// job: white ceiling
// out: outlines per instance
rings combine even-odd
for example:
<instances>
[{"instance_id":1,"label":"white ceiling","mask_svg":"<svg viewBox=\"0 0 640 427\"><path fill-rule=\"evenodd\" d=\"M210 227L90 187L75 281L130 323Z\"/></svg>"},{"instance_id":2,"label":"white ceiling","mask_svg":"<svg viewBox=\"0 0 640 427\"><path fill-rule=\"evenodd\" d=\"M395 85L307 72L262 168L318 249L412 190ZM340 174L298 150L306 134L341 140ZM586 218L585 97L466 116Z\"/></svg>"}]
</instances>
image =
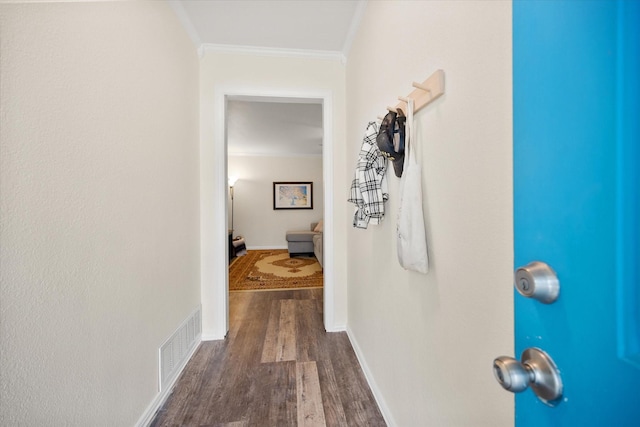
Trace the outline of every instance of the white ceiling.
<instances>
[{"instance_id":1,"label":"white ceiling","mask_svg":"<svg viewBox=\"0 0 640 427\"><path fill-rule=\"evenodd\" d=\"M173 0L171 3L194 41L197 45L247 47L273 49L281 49L342 54L346 56L360 16L364 9L365 0Z\"/></svg>"},{"instance_id":2,"label":"white ceiling","mask_svg":"<svg viewBox=\"0 0 640 427\"><path fill-rule=\"evenodd\" d=\"M290 99L275 100L271 99L259 100L229 100L227 104L227 131L228 153L232 155L243 155L266 156L272 155L293 156L322 156L322 148L323 131L322 122L322 104L303 102L291 103Z\"/></svg>"},{"instance_id":3,"label":"white ceiling","mask_svg":"<svg viewBox=\"0 0 640 427\"><path fill-rule=\"evenodd\" d=\"M362 0L172 0L170 3L193 41L199 49L251 51L310 57L319 56L345 60L355 31L366 2ZM260 155L322 155L322 105L313 101L277 99L236 99L229 101L227 113L227 133L229 154Z\"/></svg>"}]
</instances>

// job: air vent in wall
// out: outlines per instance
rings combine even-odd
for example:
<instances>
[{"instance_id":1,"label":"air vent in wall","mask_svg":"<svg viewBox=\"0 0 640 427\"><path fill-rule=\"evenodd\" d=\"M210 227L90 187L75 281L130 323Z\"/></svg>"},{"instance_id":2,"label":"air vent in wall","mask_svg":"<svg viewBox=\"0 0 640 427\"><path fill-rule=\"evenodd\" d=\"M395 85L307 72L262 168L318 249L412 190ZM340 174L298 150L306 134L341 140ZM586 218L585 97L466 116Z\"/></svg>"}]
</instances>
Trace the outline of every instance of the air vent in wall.
<instances>
[{"instance_id":1,"label":"air vent in wall","mask_svg":"<svg viewBox=\"0 0 640 427\"><path fill-rule=\"evenodd\" d=\"M165 342L161 347L159 351L159 383L160 391L162 391L174 380L176 376L182 369L187 360L200 341L201 333L201 310L199 307L195 312L190 315L183 323Z\"/></svg>"}]
</instances>

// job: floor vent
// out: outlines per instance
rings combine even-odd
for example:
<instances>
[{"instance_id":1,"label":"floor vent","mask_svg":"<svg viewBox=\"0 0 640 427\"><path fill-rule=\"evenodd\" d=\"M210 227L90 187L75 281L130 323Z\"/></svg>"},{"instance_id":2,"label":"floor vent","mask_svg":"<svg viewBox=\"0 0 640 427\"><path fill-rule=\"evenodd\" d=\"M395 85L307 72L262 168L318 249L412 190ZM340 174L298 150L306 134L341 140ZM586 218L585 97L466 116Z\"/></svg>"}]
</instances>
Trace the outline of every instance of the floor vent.
<instances>
[{"instance_id":1,"label":"floor vent","mask_svg":"<svg viewBox=\"0 0 640 427\"><path fill-rule=\"evenodd\" d=\"M159 383L160 391L163 391L175 378L186 363L187 359L193 351L199 342L201 337L201 309L197 308L183 323L165 342L161 347L159 351Z\"/></svg>"}]
</instances>

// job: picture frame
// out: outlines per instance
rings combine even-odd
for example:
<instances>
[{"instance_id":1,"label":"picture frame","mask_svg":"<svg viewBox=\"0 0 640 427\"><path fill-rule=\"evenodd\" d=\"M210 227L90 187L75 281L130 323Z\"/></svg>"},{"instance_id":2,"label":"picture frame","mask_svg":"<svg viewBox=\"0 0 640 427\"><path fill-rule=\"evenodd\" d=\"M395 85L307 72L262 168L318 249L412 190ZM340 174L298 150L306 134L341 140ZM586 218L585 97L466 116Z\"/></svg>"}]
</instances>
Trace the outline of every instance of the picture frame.
<instances>
[{"instance_id":1,"label":"picture frame","mask_svg":"<svg viewBox=\"0 0 640 427\"><path fill-rule=\"evenodd\" d=\"M273 210L290 209L313 209L313 182L273 182Z\"/></svg>"}]
</instances>

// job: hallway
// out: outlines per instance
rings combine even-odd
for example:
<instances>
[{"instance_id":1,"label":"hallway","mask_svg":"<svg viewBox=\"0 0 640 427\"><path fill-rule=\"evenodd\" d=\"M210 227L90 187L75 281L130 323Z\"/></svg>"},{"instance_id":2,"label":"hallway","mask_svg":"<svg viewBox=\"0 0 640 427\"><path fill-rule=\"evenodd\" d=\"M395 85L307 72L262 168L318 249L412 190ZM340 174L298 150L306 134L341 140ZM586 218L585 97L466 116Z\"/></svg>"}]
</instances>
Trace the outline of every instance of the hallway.
<instances>
[{"instance_id":1,"label":"hallway","mask_svg":"<svg viewBox=\"0 0 640 427\"><path fill-rule=\"evenodd\" d=\"M381 411L388 425L513 427L515 398L496 383L491 366L496 355L514 355L514 151L513 4L509 1L231 1L170 1L70 2L0 2L0 156L1 216L0 279L0 425L13 425L124 426L175 425L296 425L299 418L322 425L382 425ZM258 96L269 102L284 98L300 101L322 100L322 155L322 181L292 158L265 182L313 182L315 195L333 194L313 218L293 222L293 217L314 211L277 210L278 219L301 229L321 217L326 221L327 275L323 307L321 293L273 292L227 296L222 275L226 268L228 171L227 103ZM432 270L426 275L404 270L397 260L397 215L400 205L400 179L390 172L385 220L365 230L352 227L354 205L347 200L366 125L413 90L413 86L441 68L445 74L445 94L415 116L416 158L423 174L423 209ZM203 339L180 384L159 390L160 348L200 309ZM273 189L253 189L261 182L256 169L250 177L239 173L234 210L248 194L250 209L273 212ZM350 5L353 11L316 28L308 24ZM198 8L219 8L212 26ZM208 39L209 30L223 30L220 35L238 40ZM273 224L263 218L251 227L274 230ZM362 362L368 385L357 365L349 338ZM380 61L380 52L394 52L392 61ZM237 215L232 226L248 237ZM593 101L591 90L578 93ZM285 232L276 232L285 247ZM250 237L249 246L264 244ZM375 392L377 410L367 385ZM399 37L398 25L408 31Z\"/></svg>"},{"instance_id":2,"label":"hallway","mask_svg":"<svg viewBox=\"0 0 640 427\"><path fill-rule=\"evenodd\" d=\"M152 426L284 426L382 426L386 425L361 370L346 333L325 333L322 323L322 289L254 292L235 292L230 294L230 332L224 341L204 342L187 365L168 400L156 416Z\"/></svg>"}]
</instances>

